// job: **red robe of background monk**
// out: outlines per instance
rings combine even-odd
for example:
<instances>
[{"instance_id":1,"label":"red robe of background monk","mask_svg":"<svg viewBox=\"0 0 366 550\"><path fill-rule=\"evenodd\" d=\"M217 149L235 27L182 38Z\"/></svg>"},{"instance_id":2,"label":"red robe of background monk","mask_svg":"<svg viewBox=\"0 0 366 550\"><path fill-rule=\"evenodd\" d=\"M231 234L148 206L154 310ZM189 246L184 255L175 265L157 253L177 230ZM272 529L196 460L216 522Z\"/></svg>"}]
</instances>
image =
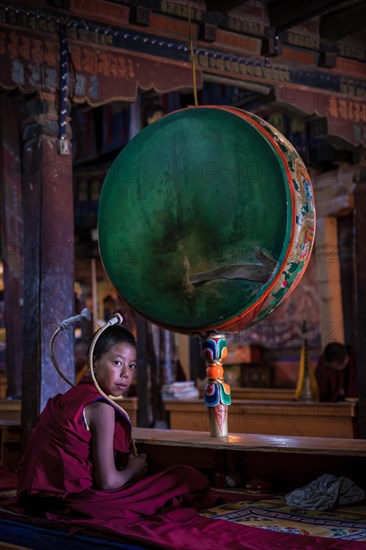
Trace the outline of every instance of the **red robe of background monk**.
<instances>
[{"instance_id":1,"label":"red robe of background monk","mask_svg":"<svg viewBox=\"0 0 366 550\"><path fill-rule=\"evenodd\" d=\"M357 385L357 373L355 359L354 357L343 344L336 342L331 342L325 347L322 355L320 357L315 372L319 390L320 401L334 402L350 398L355 398L358 396Z\"/></svg>"}]
</instances>

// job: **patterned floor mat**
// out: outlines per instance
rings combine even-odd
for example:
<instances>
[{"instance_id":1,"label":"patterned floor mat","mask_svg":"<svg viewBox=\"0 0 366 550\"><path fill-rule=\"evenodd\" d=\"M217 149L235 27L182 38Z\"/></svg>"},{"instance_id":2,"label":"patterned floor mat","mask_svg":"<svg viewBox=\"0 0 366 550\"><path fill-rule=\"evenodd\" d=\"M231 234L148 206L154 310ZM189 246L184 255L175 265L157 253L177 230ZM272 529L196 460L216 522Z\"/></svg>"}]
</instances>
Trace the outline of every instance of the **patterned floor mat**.
<instances>
[{"instance_id":1,"label":"patterned floor mat","mask_svg":"<svg viewBox=\"0 0 366 550\"><path fill-rule=\"evenodd\" d=\"M261 501L243 501L222 505L205 511L200 514L213 519L226 520L238 524L281 532L322 537L335 538L343 540L366 541L366 509L365 505L345 507L327 512L321 512L291 508L286 505L283 497Z\"/></svg>"}]
</instances>

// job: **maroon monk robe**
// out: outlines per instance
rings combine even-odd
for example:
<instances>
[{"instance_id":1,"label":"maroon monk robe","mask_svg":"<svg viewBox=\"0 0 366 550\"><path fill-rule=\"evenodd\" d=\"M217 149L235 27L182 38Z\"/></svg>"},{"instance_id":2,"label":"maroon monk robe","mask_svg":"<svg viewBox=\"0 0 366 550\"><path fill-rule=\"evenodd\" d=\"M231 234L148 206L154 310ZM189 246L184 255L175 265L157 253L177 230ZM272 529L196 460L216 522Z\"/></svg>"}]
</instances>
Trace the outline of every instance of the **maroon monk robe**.
<instances>
[{"instance_id":1,"label":"maroon monk robe","mask_svg":"<svg viewBox=\"0 0 366 550\"><path fill-rule=\"evenodd\" d=\"M342 400L346 398L354 398L358 396L357 385L357 375L355 359L352 353L349 357L349 361L344 370L336 370L327 366L322 355L320 356L318 362L315 372L316 379L318 384L320 401L334 402Z\"/></svg>"},{"instance_id":2,"label":"maroon monk robe","mask_svg":"<svg viewBox=\"0 0 366 550\"><path fill-rule=\"evenodd\" d=\"M205 492L209 486L208 480L195 469L185 466L175 466L154 475L146 476L116 489L105 490L97 488L93 476L92 451L92 435L85 422L84 410L87 405L97 400L103 400L90 378L86 376L79 384L65 393L49 399L32 434L22 461L18 492L19 501L27 502L30 507L41 502L45 503L44 497L50 497L45 508L51 512L56 504L58 512L62 503L62 514L77 515L105 520L131 519L146 515L153 515L166 506L178 506L185 500L189 501L194 499L194 493ZM116 424L114 438L114 446L117 464L125 465L130 451L131 435L131 426L128 418L116 408Z\"/></svg>"}]
</instances>

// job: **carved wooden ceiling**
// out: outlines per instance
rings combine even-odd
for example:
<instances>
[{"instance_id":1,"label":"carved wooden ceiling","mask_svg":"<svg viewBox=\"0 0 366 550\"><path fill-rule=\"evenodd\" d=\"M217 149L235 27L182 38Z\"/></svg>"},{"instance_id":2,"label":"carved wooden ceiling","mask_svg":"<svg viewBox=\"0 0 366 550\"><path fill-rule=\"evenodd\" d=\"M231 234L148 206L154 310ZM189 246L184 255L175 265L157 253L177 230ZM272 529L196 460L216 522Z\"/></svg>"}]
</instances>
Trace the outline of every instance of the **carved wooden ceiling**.
<instances>
[{"instance_id":1,"label":"carved wooden ceiling","mask_svg":"<svg viewBox=\"0 0 366 550\"><path fill-rule=\"evenodd\" d=\"M352 35L357 35L358 42L363 42L366 47L366 0L253 0L215 0L190 0L191 6L199 6L206 9L206 13L227 14L241 8L245 10L247 4L262 3L269 18L270 26L276 30L283 31L313 19L319 18L319 27L320 39L328 41L335 42ZM109 0L109 2L126 5L131 7L140 6L145 8L160 11L162 0ZM39 3L43 3L56 8L67 9L71 8L71 0L38 0ZM187 1L179 0L169 0L170 3L177 3L185 6Z\"/></svg>"},{"instance_id":2,"label":"carved wooden ceiling","mask_svg":"<svg viewBox=\"0 0 366 550\"><path fill-rule=\"evenodd\" d=\"M263 4L265 4L267 9L271 26L280 31L285 30L313 18L320 17L320 38L331 41L336 41L353 34L366 30L366 2L363 0L317 0L316 2L307 0L263 0ZM205 2L207 11L213 11L225 13L242 6L244 7L247 2L240 0L206 0Z\"/></svg>"}]
</instances>

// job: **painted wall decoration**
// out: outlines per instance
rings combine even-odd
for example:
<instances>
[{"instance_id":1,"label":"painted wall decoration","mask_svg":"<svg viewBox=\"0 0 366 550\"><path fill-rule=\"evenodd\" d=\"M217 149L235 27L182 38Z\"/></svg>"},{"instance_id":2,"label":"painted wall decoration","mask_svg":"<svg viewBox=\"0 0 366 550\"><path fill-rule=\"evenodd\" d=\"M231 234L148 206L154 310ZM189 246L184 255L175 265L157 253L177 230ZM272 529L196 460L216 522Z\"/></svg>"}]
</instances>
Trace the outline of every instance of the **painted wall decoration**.
<instances>
[{"instance_id":1,"label":"painted wall decoration","mask_svg":"<svg viewBox=\"0 0 366 550\"><path fill-rule=\"evenodd\" d=\"M157 93L191 89L192 81L189 47L186 30L179 19L187 20L187 7L173 2L156 2L152 9L169 17L168 29L152 26L145 33L129 26L129 7L115 5L109 9L98 0L92 0L85 9L85 0L74 0L66 17L41 7L7 4L0 6L0 45L1 59L0 86L6 90L18 89L23 93L38 92L42 98L54 102L57 93L60 76L60 55L64 57L68 66L62 77L67 85L67 94L72 101L97 106L112 101L135 101L138 90L154 89ZM235 16L220 17L215 23L225 29L218 44L206 48L202 40L195 48L197 87L202 88L203 74L230 78L254 85L269 87L275 95L277 102L316 116L325 116L328 127L328 134L356 147L365 144L365 103L366 82L361 64L353 63L350 72L348 56L364 60L364 51L360 48L352 48L339 45L337 72L319 68L318 63L319 37L315 31L311 37L308 24L305 31L299 28L282 34L281 40L288 43L290 58L261 56L262 39L267 36L265 13L256 14L257 6L252 14L245 7L245 18L238 10ZM192 7L192 20L201 23L204 17L204 10ZM90 20L84 19L86 12ZM210 20L216 16L210 13Z\"/></svg>"},{"instance_id":2,"label":"painted wall decoration","mask_svg":"<svg viewBox=\"0 0 366 550\"><path fill-rule=\"evenodd\" d=\"M209 329L236 331L255 323L270 313L297 285L310 257L314 235L315 213L310 178L301 159L293 147L277 130L255 115L229 107L194 107L175 112L162 118L139 133L122 151L114 162L102 187L98 216L100 252L106 271L112 282L133 308L155 323L178 332L204 333Z\"/></svg>"},{"instance_id":3,"label":"painted wall decoration","mask_svg":"<svg viewBox=\"0 0 366 550\"><path fill-rule=\"evenodd\" d=\"M74 103L87 103L92 106L98 106L113 101L136 101L138 89L145 90L153 89L160 94L173 90L186 89L191 86L192 75L190 66L187 60L173 60L167 59L159 60L145 53L141 55L129 50L112 48L107 44L97 44L79 39L78 33L68 27L66 32L69 65L68 78L69 95ZM0 87L7 90L17 89L26 94L37 91L45 100L54 101L58 91L60 66L59 32L58 25L54 24L46 33L34 29L0 26L0 42L1 62ZM202 73L198 71L198 85L202 86Z\"/></svg>"}]
</instances>

